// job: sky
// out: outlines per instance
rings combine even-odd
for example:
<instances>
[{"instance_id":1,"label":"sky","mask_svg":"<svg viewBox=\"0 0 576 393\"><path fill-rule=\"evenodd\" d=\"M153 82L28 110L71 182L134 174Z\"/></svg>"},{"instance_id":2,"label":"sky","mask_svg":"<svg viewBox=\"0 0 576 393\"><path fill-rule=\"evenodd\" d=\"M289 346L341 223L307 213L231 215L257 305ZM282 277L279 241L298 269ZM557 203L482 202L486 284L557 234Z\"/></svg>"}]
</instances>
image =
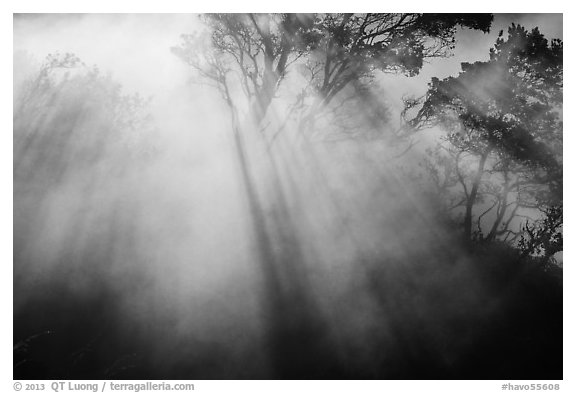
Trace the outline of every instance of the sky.
<instances>
[{"instance_id":1,"label":"sky","mask_svg":"<svg viewBox=\"0 0 576 393\"><path fill-rule=\"evenodd\" d=\"M490 48L494 45L500 31L504 31L505 36L508 27L513 23L522 25L529 29L536 27L549 39L556 38L563 38L562 14L496 14L490 32L484 33L467 29L461 29L456 36L457 41L453 56L441 59L434 59L424 66L419 75L413 78L391 75L385 77L385 83L389 91L393 92L390 98L397 109L403 102L399 99L404 95L422 95L426 92L427 84L432 77L444 78L457 75L461 69L459 65L463 62L488 61Z\"/></svg>"},{"instance_id":2,"label":"sky","mask_svg":"<svg viewBox=\"0 0 576 393\"><path fill-rule=\"evenodd\" d=\"M136 93L152 98L151 112L158 124L163 124L163 135L172 135L182 128L178 125L170 126L182 113L189 110L188 103L180 98L200 96L205 93L196 85L191 84L191 70L178 58L170 52L170 48L180 43L180 35L197 31L203 27L198 14L16 14L14 18L13 38L14 52L23 51L29 53L40 64L48 54L70 52L76 54L87 66L96 66L104 73L109 73L113 79L121 84L125 93ZM461 62L470 62L487 59L490 47L494 44L500 30L506 30L511 23L519 23L529 28L538 26L547 38L562 38L562 14L496 14L490 34L465 29L458 32L456 48L452 57L432 60L424 66L419 75L411 78L398 75L381 75L380 79L387 103L394 113L399 113L402 108L404 96L420 96L424 94L431 77L445 77L458 74ZM194 110L201 120L211 116L214 109L207 100L195 100ZM191 133L166 140L182 148L181 138L193 137ZM22 70L15 68L15 77Z\"/></svg>"},{"instance_id":3,"label":"sky","mask_svg":"<svg viewBox=\"0 0 576 393\"><path fill-rule=\"evenodd\" d=\"M14 17L14 51L28 52L39 64L49 54L70 52L76 54L87 66L95 66L121 84L125 93L136 94L152 98L151 113L159 124L163 124L163 135L173 135L183 129L178 125L170 126L183 112L188 111L184 97L192 98L203 94L198 85L191 84L191 70L178 58L170 52L170 48L180 43L180 35L197 31L203 27L198 14L21 14ZM402 97L423 95L431 78L435 76L441 78L458 74L461 62L470 62L486 60L500 30L506 30L511 23L519 23L530 29L536 26L549 38L562 38L563 23L561 14L496 14L490 33L461 29L457 34L457 44L452 57L431 60L416 77L387 74L379 77L385 96L385 100L396 117L403 107ZM204 119L211 116L214 109L207 100L196 100L194 106L197 117ZM166 139L182 148L181 138L188 138L191 134ZM17 75L20 70L15 69L13 74Z\"/></svg>"},{"instance_id":4,"label":"sky","mask_svg":"<svg viewBox=\"0 0 576 393\"><path fill-rule=\"evenodd\" d=\"M74 52L88 65L97 64L103 71L110 72L129 92L139 92L145 95L161 95L174 88L178 88L187 78L187 68L169 51L170 47L177 45L181 34L197 30L201 26L197 15L192 14L66 14L32 15L28 14L14 17L14 51L21 50L30 52L40 60L50 53L58 52ZM399 94L414 93L418 94L424 91L431 75L442 77L457 74L461 62L487 59L489 48L493 45L500 30L504 30L512 23L518 23L530 28L538 26L547 38L562 38L562 14L496 14L490 34L466 30L460 31L457 37L458 43L453 57L434 61L424 68L419 76L410 80L406 78L396 78L388 83L398 82L390 88Z\"/></svg>"}]
</instances>

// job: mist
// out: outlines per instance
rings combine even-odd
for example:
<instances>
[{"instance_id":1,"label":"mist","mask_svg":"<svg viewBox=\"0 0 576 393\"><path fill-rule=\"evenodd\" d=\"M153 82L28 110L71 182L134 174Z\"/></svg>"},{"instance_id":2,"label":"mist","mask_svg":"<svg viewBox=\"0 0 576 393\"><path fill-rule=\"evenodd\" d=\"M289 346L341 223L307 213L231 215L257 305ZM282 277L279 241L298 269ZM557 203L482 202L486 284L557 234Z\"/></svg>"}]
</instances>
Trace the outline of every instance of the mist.
<instances>
[{"instance_id":1,"label":"mist","mask_svg":"<svg viewBox=\"0 0 576 393\"><path fill-rule=\"evenodd\" d=\"M443 199L431 183L422 180L422 162L441 131L408 132L402 120L402 98L425 94L431 77L457 76L461 61L486 61L499 31L515 21L531 28L537 24L551 38L561 38L561 16L496 16L489 34L459 27L454 57L431 58L416 77L377 72L367 88L353 82L341 89L323 112L300 115L299 108L314 108L321 95L302 88L314 67L302 61L275 82L277 87L265 110L259 109L240 78L227 80L228 92L192 65L203 46L184 46L181 34L210 34L210 27L199 15L70 15L14 15L14 375L24 379L439 379L557 378L562 375L562 343L549 337L561 330L562 287L550 270L519 263L505 245L476 249L462 239L457 215L444 214ZM513 332L527 327L528 314L550 311L547 327L539 332L520 331L547 363L522 360L522 351L495 360L501 347L522 348ZM326 53L318 50L309 57L314 61Z\"/></svg>"}]
</instances>

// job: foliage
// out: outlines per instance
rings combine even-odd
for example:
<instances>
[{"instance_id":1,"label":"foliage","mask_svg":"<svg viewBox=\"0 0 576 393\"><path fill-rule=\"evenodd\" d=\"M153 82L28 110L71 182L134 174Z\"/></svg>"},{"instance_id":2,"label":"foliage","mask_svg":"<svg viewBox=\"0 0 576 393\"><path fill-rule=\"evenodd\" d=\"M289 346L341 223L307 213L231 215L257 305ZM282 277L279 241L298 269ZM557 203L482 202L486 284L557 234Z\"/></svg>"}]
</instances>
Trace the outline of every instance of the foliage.
<instances>
[{"instance_id":1,"label":"foliage","mask_svg":"<svg viewBox=\"0 0 576 393\"><path fill-rule=\"evenodd\" d=\"M548 208L543 219L533 223L526 221L523 228L523 232L518 245L523 257L530 255L538 257L545 263L553 261L554 255L563 250L563 238L561 229L562 227L563 209L562 205L556 205Z\"/></svg>"},{"instance_id":2,"label":"foliage","mask_svg":"<svg viewBox=\"0 0 576 393\"><path fill-rule=\"evenodd\" d=\"M529 32L521 26L513 25L508 29L508 38L504 39L501 32L487 62L462 63L462 72L457 76L441 80L433 78L423 104L411 124L418 129L440 125L446 132L443 143L444 157L429 165L434 173L444 170L446 187L459 189L461 197L458 206L465 207L463 224L466 237L474 236L483 240L493 240L498 237L515 242L522 233L528 234L535 224L526 224L523 231L510 229L512 222L518 223L517 217L525 216L531 223L538 220L540 210L557 218L558 206L562 200L562 58L562 42L558 40L547 41L537 28ZM478 231L473 235L473 208L477 208ZM493 218L489 226L480 221L489 215ZM560 237L561 225L555 225L555 238Z\"/></svg>"},{"instance_id":3,"label":"foliage","mask_svg":"<svg viewBox=\"0 0 576 393\"><path fill-rule=\"evenodd\" d=\"M138 95L123 95L120 85L94 67L86 67L74 53L49 55L39 69L16 87L14 111L14 127L15 181L29 183L56 183L72 172L95 169L106 160L114 172L122 171L129 162L147 157L152 151L149 144L151 135L154 131L150 116L147 111L148 100Z\"/></svg>"},{"instance_id":4,"label":"foliage","mask_svg":"<svg viewBox=\"0 0 576 393\"><path fill-rule=\"evenodd\" d=\"M239 99L234 93L241 90L250 103L251 113L258 122L263 118L282 81L288 74L292 65L297 65L306 83L300 86L301 92L294 100L303 102L306 98L312 98L309 114L314 113L325 107L351 82L369 81L377 71L399 73L412 76L417 74L427 58L447 56L454 45L454 36L458 25L488 32L492 19L492 15L458 14L262 14L225 14L205 16L210 35L183 35L181 46L173 48L173 52L207 79L215 83L228 104L238 106ZM199 46L204 49L198 53Z\"/></svg>"}]
</instances>

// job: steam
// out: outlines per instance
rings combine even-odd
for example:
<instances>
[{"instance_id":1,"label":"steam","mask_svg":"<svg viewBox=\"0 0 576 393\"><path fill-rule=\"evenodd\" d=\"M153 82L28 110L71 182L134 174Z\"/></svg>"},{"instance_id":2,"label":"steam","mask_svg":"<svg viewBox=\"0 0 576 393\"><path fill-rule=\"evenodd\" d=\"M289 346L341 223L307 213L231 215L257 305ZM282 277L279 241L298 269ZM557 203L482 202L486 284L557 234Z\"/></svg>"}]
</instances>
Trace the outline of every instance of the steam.
<instances>
[{"instance_id":1,"label":"steam","mask_svg":"<svg viewBox=\"0 0 576 393\"><path fill-rule=\"evenodd\" d=\"M38 106L24 111L33 117L15 118L15 292L14 307L23 338L45 328L56 332L68 330L65 303L71 297L91 307L78 321L88 327L72 339L71 348L92 340L131 338L132 342L121 348L124 355L136 353L146 367L150 361L158 375L173 375L247 377L276 375L270 356L270 331L275 314L267 307L266 275L258 261L248 204L238 169L228 111L215 89L195 82L186 66L168 52L182 33L200 29L196 17L187 15L102 15L46 16L16 16L15 21L15 91L27 91L49 53L74 53L84 64L56 71L49 77L58 100L33 102L25 96L15 96L16 102ZM395 128L391 119L380 138L325 140L335 130L323 129L306 142L289 127L278 135L268 151L248 140L252 163L267 214L273 214L272 194L279 185L286 193L292 224L303 256L296 274L279 267L280 283L293 273L312 305L305 305L322 324L323 345L333 349L335 363L352 364L350 371L376 375L381 364L392 364L392 353L426 347L427 353L447 364L458 359L474 333L455 339L446 321L461 317L461 309L484 306L482 313L489 313L498 305L485 305L486 291L450 232L435 215L435 206L406 174L422 159L417 148L396 159L406 145L392 143L387 132ZM392 120L398 116L401 95L421 92L426 89L427 74L445 67L441 62L426 67L423 78L381 77ZM85 81L111 99L104 108L82 101L96 93L86 88ZM136 114L137 123L109 122L105 117L112 112ZM269 153L275 160L281 184L268 183ZM288 105L279 100L269 110L280 118ZM415 329L422 329L420 343L405 342ZM55 315L43 315L40 308L49 303ZM24 316L37 303L36 314ZM484 46L473 53L488 53Z\"/></svg>"}]
</instances>

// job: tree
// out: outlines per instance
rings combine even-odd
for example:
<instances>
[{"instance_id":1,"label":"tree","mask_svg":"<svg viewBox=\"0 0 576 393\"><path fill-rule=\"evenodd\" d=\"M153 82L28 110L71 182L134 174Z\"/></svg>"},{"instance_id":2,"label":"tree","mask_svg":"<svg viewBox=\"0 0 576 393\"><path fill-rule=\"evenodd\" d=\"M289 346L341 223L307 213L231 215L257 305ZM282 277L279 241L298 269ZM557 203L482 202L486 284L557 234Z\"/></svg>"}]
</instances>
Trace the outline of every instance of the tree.
<instances>
[{"instance_id":1,"label":"tree","mask_svg":"<svg viewBox=\"0 0 576 393\"><path fill-rule=\"evenodd\" d=\"M317 158L306 141L315 129L316 121L331 110L339 111L358 99L370 103L371 81L380 72L400 73L412 76L418 73L426 59L447 56L453 47L456 30L459 26L488 31L492 20L492 15L428 14L227 14L203 16L208 31L193 35L183 35L181 45L171 50L217 90L230 110L236 157L251 216L256 248L269 293L270 307L279 323L272 331L286 332L277 337L281 362L289 364L288 368L314 369L306 365L317 360L318 352L312 349L296 351L302 344L292 340L297 336L313 340L315 348L322 342L318 316L307 293L300 239L301 234L294 222L300 201L295 176L301 184L304 177L318 170ZM293 159L297 154L286 154L286 150L307 155L306 170L291 176L289 168L305 166ZM308 331L296 336L286 326L292 326L302 320ZM302 138L304 143L296 145L287 136L287 132ZM295 352L313 354L305 358L293 358ZM371 120L376 127L380 124L381 117L375 115ZM283 153L275 147L283 141Z\"/></svg>"},{"instance_id":2,"label":"tree","mask_svg":"<svg viewBox=\"0 0 576 393\"><path fill-rule=\"evenodd\" d=\"M285 183L293 184L293 179L280 179L279 168L294 166L294 162L278 162L283 156L274 154L272 144L280 133L290 128L297 134L307 138L315 128L315 122L330 106L339 111L350 106L350 102L368 97L363 103L369 102L374 95L371 83L378 72L401 73L410 76L418 74L426 59L448 56L455 43L455 34L458 27L466 27L488 32L493 15L485 14L369 14L223 14L203 16L208 30L202 33L182 36L182 45L172 48L174 53L195 70L206 81L214 85L230 109L236 154L251 213L254 218L254 229L263 260L273 260L269 236L264 232L266 227L264 210L274 210L272 228L276 228L280 242L296 249L294 238L296 231L292 226ZM291 91L279 105L285 105L276 113L269 115L269 108L284 86L283 81L291 76ZM268 173L254 173L256 169L249 163L263 156L267 163L258 167L267 169ZM377 126L381 124L383 109L371 107L370 112L378 114L370 120ZM263 207L264 199L273 206L269 209ZM311 148L305 143L298 147L305 151ZM299 69L299 75L290 74L291 69ZM314 154L308 154L312 163L317 159ZM260 197L266 187L267 198Z\"/></svg>"},{"instance_id":3,"label":"tree","mask_svg":"<svg viewBox=\"0 0 576 393\"><path fill-rule=\"evenodd\" d=\"M250 172L244 138L250 138L251 130L265 127L263 120L273 99L281 89L282 83L289 75L289 71L296 66L303 77L296 80L301 92L288 98L287 118L277 120L276 129L261 133L269 144L284 129L290 116L297 117L297 131L308 135L314 127L314 122L339 95L341 99L336 105L341 106L352 100L366 95L366 86L378 72L401 73L411 76L418 74L426 59L448 56L455 43L456 27L467 27L488 32L493 16L486 14L253 14L220 14L204 16L208 31L201 34L183 35L181 45L172 49L175 54L192 67L207 81L214 84L231 110L237 150L245 184L251 189ZM347 98L343 92L351 87ZM269 168L277 165L271 162ZM256 193L248 190L249 195Z\"/></svg>"},{"instance_id":4,"label":"tree","mask_svg":"<svg viewBox=\"0 0 576 393\"><path fill-rule=\"evenodd\" d=\"M15 87L14 120L14 209L15 287L28 280L26 262L40 257L46 263L52 258L59 260L67 259L65 253L74 248L80 236L89 237L91 246L98 247L102 261L110 261L107 254L113 252L112 244L119 234L134 235L136 204L128 204L118 195L127 184L131 184L133 192L137 194L138 181L133 174L143 170L143 164L153 157L152 145L155 128L147 109L147 100L137 95L123 94L120 85L94 67L87 67L72 53L49 55L39 67L29 66L30 73ZM61 255L55 256L39 245L49 235L66 237L62 242ZM44 226L51 214L58 214L59 228L47 232ZM74 258L91 258L98 254L86 244L83 257L75 254ZM95 222L100 219L108 225L105 231L98 231ZM84 264L85 269L102 268L103 262L92 265Z\"/></svg>"},{"instance_id":5,"label":"tree","mask_svg":"<svg viewBox=\"0 0 576 393\"><path fill-rule=\"evenodd\" d=\"M208 27L208 33L182 36L182 44L172 51L207 79L215 82L228 104L238 105L239 97L233 93L241 91L248 101L251 115L259 122L265 114L273 98L292 67L296 64L305 75L305 82L300 96L296 98L301 100L311 95L314 100L309 112L315 112L328 104L353 81L371 79L377 71L404 74L411 76L417 75L426 59L448 56L455 43L455 33L458 26L481 30L487 33L493 17L487 14L368 14L258 14L232 14L208 15L204 18Z\"/></svg>"},{"instance_id":6,"label":"tree","mask_svg":"<svg viewBox=\"0 0 576 393\"><path fill-rule=\"evenodd\" d=\"M290 176L280 177L280 168L294 167L294 162L279 162L286 155L274 154L272 143L289 128L297 135L308 138L315 128L315 123L330 108L345 113L342 108L350 107L351 102L374 105L373 78L380 72L417 75L426 59L448 56L455 45L455 34L459 26L488 32L493 15L485 14L220 14L203 16L208 30L197 34L183 35L180 46L172 48L173 53L194 69L204 80L215 87L230 110L236 154L252 217L258 245L263 260L273 260L269 236L264 228L272 228L282 247L288 244L292 255L297 248L289 204L290 190L294 195L294 181ZM381 125L384 108L364 108L358 113L371 112L369 121L377 127ZM276 100L282 109L270 114L269 108L280 93L286 93L283 100ZM256 173L255 165L250 162L263 158L267 163L256 167L265 169L268 173ZM266 225L265 210L274 212L271 225ZM302 151L309 151L309 145L305 143L298 146ZM283 81L291 77L290 92ZM318 158L309 153L310 162L315 162ZM289 73L296 68L300 74ZM271 207L262 206L267 201Z\"/></svg>"},{"instance_id":7,"label":"tree","mask_svg":"<svg viewBox=\"0 0 576 393\"><path fill-rule=\"evenodd\" d=\"M37 71L29 73L15 89L14 120L14 175L16 184L55 186L69 175L92 169L105 159L115 171L125 170L131 156L135 160L141 159L151 152L150 137L154 130L147 108L148 101L140 96L122 94L120 85L94 67L88 67L73 53L48 55Z\"/></svg>"},{"instance_id":8,"label":"tree","mask_svg":"<svg viewBox=\"0 0 576 393\"><path fill-rule=\"evenodd\" d=\"M410 123L417 128L439 126L446 131L443 146L443 159L435 151L436 158L427 164L435 173L444 172L444 188L457 189L461 197L451 208L463 207L463 225L465 238L470 239L474 236L484 241L499 239L514 242L533 225L547 221L550 211L556 217L553 221L557 224L562 202L562 89L563 85L562 40L547 41L537 28L530 31L513 24L508 30L508 38L504 39L501 31L488 61L462 64L462 72L457 76L440 80L434 77L421 107ZM524 232L520 230L520 217L528 219ZM548 226L558 234L562 225ZM475 216L478 230L473 230ZM491 217L491 223L483 222L487 217Z\"/></svg>"}]
</instances>

